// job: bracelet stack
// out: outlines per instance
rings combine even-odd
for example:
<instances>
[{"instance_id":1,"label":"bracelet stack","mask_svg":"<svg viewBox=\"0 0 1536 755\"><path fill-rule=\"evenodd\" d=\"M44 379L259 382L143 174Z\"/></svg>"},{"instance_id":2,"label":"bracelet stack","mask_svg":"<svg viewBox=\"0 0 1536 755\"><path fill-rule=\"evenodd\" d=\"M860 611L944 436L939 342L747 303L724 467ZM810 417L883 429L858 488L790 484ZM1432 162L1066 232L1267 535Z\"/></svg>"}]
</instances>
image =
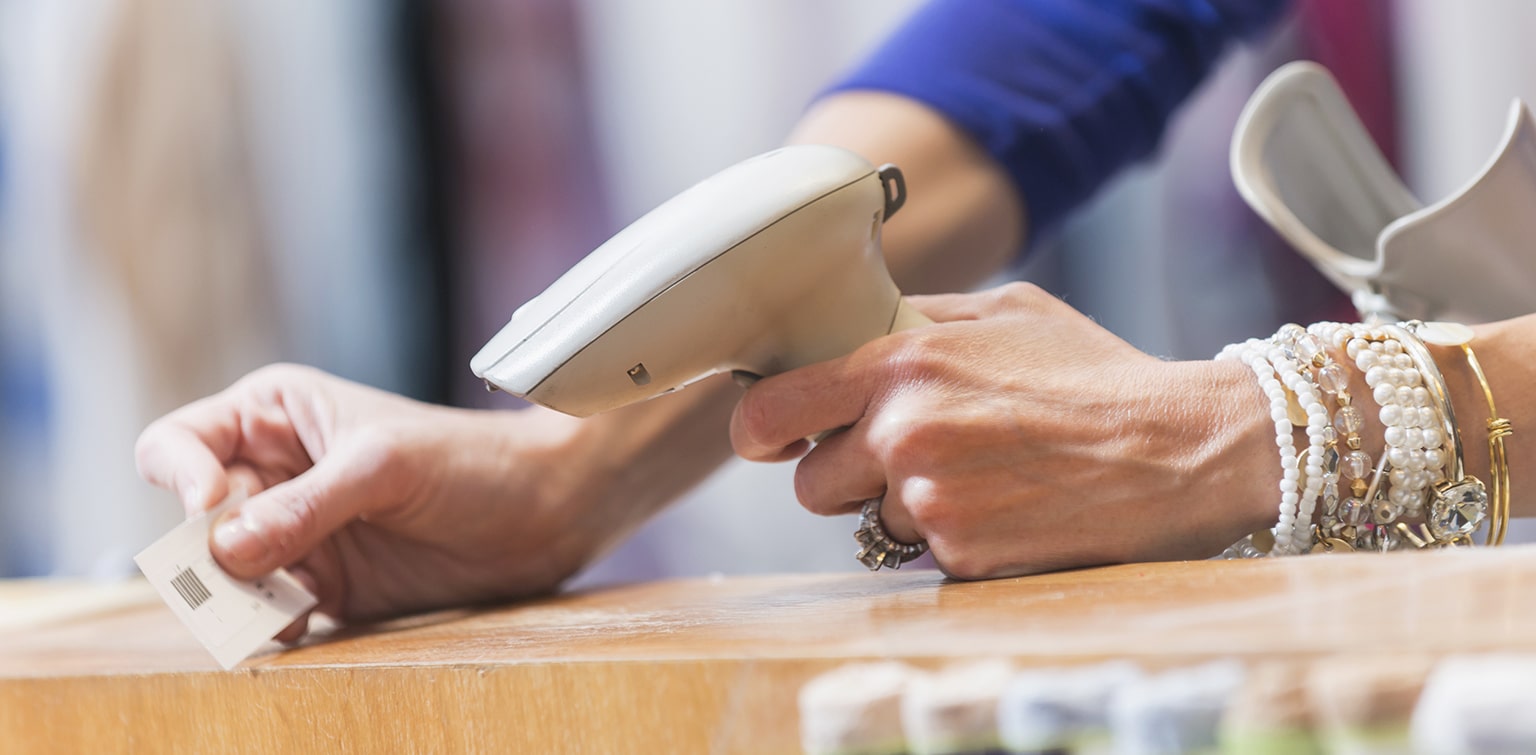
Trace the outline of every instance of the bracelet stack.
<instances>
[{"instance_id":1,"label":"bracelet stack","mask_svg":"<svg viewBox=\"0 0 1536 755\"><path fill-rule=\"evenodd\" d=\"M1226 347L1216 358L1242 361L1252 370L1269 403L1281 468L1277 526L1250 536L1228 548L1223 558L1248 558L1318 552L1376 551L1469 545L1485 521L1491 523L1484 544L1501 544L1508 516L1509 481L1504 439L1512 433L1509 421L1498 416L1491 389L1469 345L1473 331L1463 325L1412 322L1390 325L1318 323L1306 328L1289 323L1268 340L1253 339ZM1487 400L1490 486L1465 472L1461 442L1446 382L1426 343L1460 347ZM1367 447L1366 403L1373 403L1382 432L1377 459ZM1346 365L1352 365L1369 389L1368 400L1356 398L1349 389L1351 374ZM1304 430L1308 448L1298 454L1295 430Z\"/></svg>"}]
</instances>

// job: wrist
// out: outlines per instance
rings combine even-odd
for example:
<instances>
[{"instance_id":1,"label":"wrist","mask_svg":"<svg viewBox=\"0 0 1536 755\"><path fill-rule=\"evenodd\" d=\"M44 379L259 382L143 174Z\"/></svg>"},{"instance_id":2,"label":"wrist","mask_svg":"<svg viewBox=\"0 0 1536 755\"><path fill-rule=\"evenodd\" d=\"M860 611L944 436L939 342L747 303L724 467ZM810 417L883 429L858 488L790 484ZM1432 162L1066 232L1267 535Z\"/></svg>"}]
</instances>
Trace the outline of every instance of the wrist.
<instances>
[{"instance_id":1,"label":"wrist","mask_svg":"<svg viewBox=\"0 0 1536 755\"><path fill-rule=\"evenodd\" d=\"M579 420L537 406L517 413L522 421L501 423L519 447L516 457L537 459L534 465L517 464L511 475L524 481L508 490L536 490L542 504L563 520L561 549L573 552L581 565L610 548L731 457L726 427L741 390L723 376L715 376L672 394Z\"/></svg>"},{"instance_id":2,"label":"wrist","mask_svg":"<svg viewBox=\"0 0 1536 755\"><path fill-rule=\"evenodd\" d=\"M1185 363L1193 372L1186 380L1209 398L1201 404L1207 408L1204 429L1206 441L1201 447L1197 462L1201 489L1191 494L1209 507L1207 529L1212 532L1213 554L1245 536L1274 526L1281 474L1275 459L1274 427L1266 397L1256 382L1252 370L1240 361L1206 361Z\"/></svg>"}]
</instances>

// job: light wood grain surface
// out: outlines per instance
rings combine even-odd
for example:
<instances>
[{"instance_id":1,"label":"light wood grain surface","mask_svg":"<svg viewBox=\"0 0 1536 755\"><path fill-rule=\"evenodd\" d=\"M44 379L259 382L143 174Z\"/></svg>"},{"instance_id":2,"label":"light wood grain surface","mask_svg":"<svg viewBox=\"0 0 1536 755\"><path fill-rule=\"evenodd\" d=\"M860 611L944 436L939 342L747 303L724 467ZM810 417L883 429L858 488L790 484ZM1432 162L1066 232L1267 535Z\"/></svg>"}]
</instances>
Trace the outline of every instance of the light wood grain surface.
<instances>
[{"instance_id":1,"label":"light wood grain surface","mask_svg":"<svg viewBox=\"0 0 1536 755\"><path fill-rule=\"evenodd\" d=\"M739 578L645 584L495 608L427 615L321 637L297 649L266 653L233 672L222 672L165 607L136 582L109 588L53 583L0 584L0 750L18 751L315 752L792 752L797 745L796 693L804 680L847 661L896 657L929 667L960 658L1005 656L1025 665L1062 665L1116 657L1160 667L1222 657L1301 660L1336 655L1447 654L1499 650L1536 651L1536 547L1434 553L1313 557L1261 562L1132 565L982 583L950 584L933 572Z\"/></svg>"}]
</instances>

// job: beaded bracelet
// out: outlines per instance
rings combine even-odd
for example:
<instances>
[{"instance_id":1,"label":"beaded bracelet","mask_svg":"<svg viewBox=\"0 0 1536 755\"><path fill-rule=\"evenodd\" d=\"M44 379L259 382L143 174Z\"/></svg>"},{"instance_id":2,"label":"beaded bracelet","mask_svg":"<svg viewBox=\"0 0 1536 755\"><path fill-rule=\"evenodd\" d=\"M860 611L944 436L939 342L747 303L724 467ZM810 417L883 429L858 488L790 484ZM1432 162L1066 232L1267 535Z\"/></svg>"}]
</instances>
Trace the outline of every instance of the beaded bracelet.
<instances>
[{"instance_id":1,"label":"beaded bracelet","mask_svg":"<svg viewBox=\"0 0 1536 755\"><path fill-rule=\"evenodd\" d=\"M1303 468L1304 478L1299 500L1299 507L1288 549L1280 554L1304 552L1312 547L1312 523L1317 503L1325 483L1325 457L1328 440L1329 417L1321 396L1321 391L1311 366L1328 357L1322 341L1296 324L1287 324L1274 336L1279 348L1270 350L1271 363L1304 412L1309 445ZM1298 466L1304 463L1298 458Z\"/></svg>"},{"instance_id":2,"label":"beaded bracelet","mask_svg":"<svg viewBox=\"0 0 1536 755\"><path fill-rule=\"evenodd\" d=\"M1386 504L1401 509L1401 513L1411 517L1422 516L1424 496L1432 484L1443 478L1444 456L1444 433L1438 425L1444 421L1442 415L1434 410L1423 373L1413 356L1399 350L1407 348L1403 341L1390 337L1396 334L1387 326L1382 329L1387 335L1384 350L1393 358L1390 366L1384 362L1371 368L1375 373L1367 372L1367 383L1374 390L1384 389L1393 391L1396 401L1389 409L1385 404L1380 418L1386 427L1383 435L1392 468L1390 480L1394 493Z\"/></svg>"},{"instance_id":3,"label":"beaded bracelet","mask_svg":"<svg viewBox=\"0 0 1536 755\"><path fill-rule=\"evenodd\" d=\"M1283 554L1289 552L1298 509L1299 493L1296 489L1296 477L1299 472L1289 412L1289 401L1282 383L1269 360L1270 342L1250 339L1242 343L1228 346L1217 355L1217 360L1238 360L1250 367L1270 403L1270 416L1275 428L1275 440L1279 453L1282 476L1280 484L1281 499L1277 524L1273 531L1273 544L1268 549L1254 543L1252 536L1239 541L1221 555L1227 558L1245 558L1260 557L1270 553Z\"/></svg>"},{"instance_id":4,"label":"beaded bracelet","mask_svg":"<svg viewBox=\"0 0 1536 755\"><path fill-rule=\"evenodd\" d=\"M1341 409L1335 416L1335 430L1346 434L1347 451L1340 464L1342 476L1350 481L1350 497L1341 501L1333 513L1325 512L1322 524L1322 551L1391 550L1401 546L1401 536L1386 527L1402 514L1399 508L1390 504L1393 488L1387 481L1386 467L1393 448L1390 442L1373 469L1369 453L1364 451L1358 433L1363 427L1363 417L1358 408L1351 405L1351 410ZM1389 428L1402 422L1405 416L1398 400L1413 401L1412 392L1399 393L1396 384L1418 377L1380 369L1383 362L1401 356L1401 347L1378 330L1357 324L1316 323L1309 330L1336 348L1344 351L1373 385L1372 397L1378 404L1383 425ZM1397 491L1399 498L1408 495ZM1416 412L1411 419L1418 421Z\"/></svg>"},{"instance_id":5,"label":"beaded bracelet","mask_svg":"<svg viewBox=\"0 0 1536 755\"><path fill-rule=\"evenodd\" d=\"M1363 427L1363 418L1348 389L1348 376L1343 366L1334 361L1327 349L1325 324L1315 324L1306 330L1317 345L1313 361L1319 388L1333 399L1337 407L1332 423L1325 428L1324 485L1322 495L1323 515L1315 537L1314 552L1354 551L1353 536L1347 540L1340 538L1345 529L1362 525L1369 515L1369 508L1363 503L1371 482L1379 479L1380 470L1372 471L1370 455L1364 451L1359 432ZM1349 477L1351 494L1341 511L1339 487L1342 473ZM1342 456L1338 448L1341 442L1346 450ZM1336 347L1342 349L1344 343L1337 343Z\"/></svg>"}]
</instances>

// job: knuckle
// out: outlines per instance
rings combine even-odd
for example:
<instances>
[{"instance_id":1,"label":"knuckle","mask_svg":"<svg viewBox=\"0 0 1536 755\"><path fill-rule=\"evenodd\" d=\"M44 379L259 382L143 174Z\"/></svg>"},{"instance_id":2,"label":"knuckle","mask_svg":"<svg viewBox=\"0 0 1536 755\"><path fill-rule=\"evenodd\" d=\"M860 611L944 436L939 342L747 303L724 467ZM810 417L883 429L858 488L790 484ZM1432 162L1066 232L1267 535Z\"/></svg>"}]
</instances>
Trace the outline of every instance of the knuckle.
<instances>
[{"instance_id":1,"label":"knuckle","mask_svg":"<svg viewBox=\"0 0 1536 755\"><path fill-rule=\"evenodd\" d=\"M869 422L868 441L870 446L888 467L899 467L911 445L907 440L910 429L908 421L898 402L892 402L877 413Z\"/></svg>"},{"instance_id":2,"label":"knuckle","mask_svg":"<svg viewBox=\"0 0 1536 755\"><path fill-rule=\"evenodd\" d=\"M919 329L901 333L894 337L889 349L883 356L884 365L896 377L902 379L919 379L932 375L937 369L940 363L940 355L944 352L945 342L931 331Z\"/></svg>"},{"instance_id":3,"label":"knuckle","mask_svg":"<svg viewBox=\"0 0 1536 755\"><path fill-rule=\"evenodd\" d=\"M277 548L285 553L295 546L300 539L318 537L322 534L317 531L322 520L320 511L323 503L317 490L306 487L294 491L281 502L279 513L282 519L279 526L272 530Z\"/></svg>"},{"instance_id":4,"label":"knuckle","mask_svg":"<svg viewBox=\"0 0 1536 755\"><path fill-rule=\"evenodd\" d=\"M947 518L942 506L930 496L909 497L903 494L902 503L906 508L914 524L922 532L944 532Z\"/></svg>"},{"instance_id":5,"label":"knuckle","mask_svg":"<svg viewBox=\"0 0 1536 755\"><path fill-rule=\"evenodd\" d=\"M919 474L929 469L935 454L941 447L943 431L933 412L924 411L921 400L903 399L890 402L872 420L869 432L869 443L890 470L903 475Z\"/></svg>"},{"instance_id":6,"label":"knuckle","mask_svg":"<svg viewBox=\"0 0 1536 755\"><path fill-rule=\"evenodd\" d=\"M936 533L942 535L951 530L955 523L955 511L939 485L929 478L913 477L903 481L900 490L901 501L919 530L925 533Z\"/></svg>"},{"instance_id":7,"label":"knuckle","mask_svg":"<svg viewBox=\"0 0 1536 755\"><path fill-rule=\"evenodd\" d=\"M1062 305L1061 300L1036 284L1025 281L1013 281L990 291L990 300L985 304L988 316L1002 316L1012 314L1042 314Z\"/></svg>"},{"instance_id":8,"label":"knuckle","mask_svg":"<svg viewBox=\"0 0 1536 755\"><path fill-rule=\"evenodd\" d=\"M1012 281L996 289L997 296L1001 301L1017 305L1026 305L1036 303L1051 297L1046 291L1036 284L1026 281Z\"/></svg>"}]
</instances>

